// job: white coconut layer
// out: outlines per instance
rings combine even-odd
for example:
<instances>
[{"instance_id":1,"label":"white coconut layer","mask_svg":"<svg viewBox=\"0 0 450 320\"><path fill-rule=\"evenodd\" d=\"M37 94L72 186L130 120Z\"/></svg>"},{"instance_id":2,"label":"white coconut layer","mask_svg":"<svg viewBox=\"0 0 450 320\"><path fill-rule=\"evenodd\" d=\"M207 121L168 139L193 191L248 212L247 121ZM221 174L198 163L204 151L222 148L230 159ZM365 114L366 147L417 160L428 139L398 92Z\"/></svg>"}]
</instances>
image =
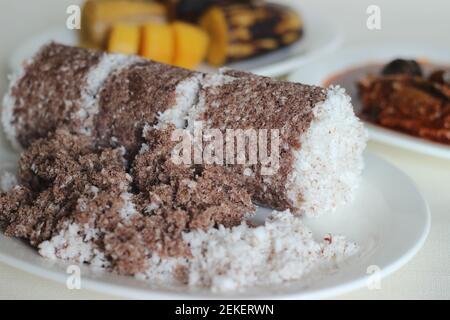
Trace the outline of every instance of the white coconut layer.
<instances>
[{"instance_id":1,"label":"white coconut layer","mask_svg":"<svg viewBox=\"0 0 450 320\"><path fill-rule=\"evenodd\" d=\"M251 227L244 221L241 225L230 229L222 226L204 231L198 230L183 234L183 238L188 244L191 250L191 256L187 258L161 258L157 255L149 254L147 270L136 275L137 278L149 281L153 285L168 287L181 286L186 284L193 288L206 288L218 292L241 291L253 286L270 286L300 280L304 283L314 280L338 268L344 260L358 253L359 249L357 245L342 236L325 234L321 240L316 240L312 233L304 224L301 218L293 215L288 211L282 212L273 211L263 226ZM66 222L63 229L49 240L39 244L39 254L50 259L61 259L79 263L86 263L96 268L110 268L110 263L103 253L94 243L100 235L100 231L89 226ZM180 278L180 272L187 275L187 279Z\"/></svg>"},{"instance_id":2,"label":"white coconut layer","mask_svg":"<svg viewBox=\"0 0 450 320\"><path fill-rule=\"evenodd\" d=\"M105 82L113 72L119 72L132 64L141 60L141 58L119 54L104 54L98 64L90 69L86 79L86 85L82 93L81 101L80 105L81 107L76 113L72 115L72 118L76 120L81 120L81 126L78 131L82 134L90 135L92 133L93 125L93 120L99 111L99 105L98 96L102 87Z\"/></svg>"},{"instance_id":3,"label":"white coconut layer","mask_svg":"<svg viewBox=\"0 0 450 320\"><path fill-rule=\"evenodd\" d=\"M186 79L179 83L176 89L176 100L175 105L158 115L158 122L154 127L158 129L163 129L172 124L177 128L186 128L192 132L195 123L205 109L205 104L203 95L201 93L201 88L223 85L235 79L234 78L219 74L211 74L201 75L199 74Z\"/></svg>"},{"instance_id":4,"label":"white coconut layer","mask_svg":"<svg viewBox=\"0 0 450 320\"><path fill-rule=\"evenodd\" d=\"M188 259L180 257L178 258L160 258L158 255L154 254L147 260L148 267L145 272L141 273L135 275L136 278L142 280L148 280L152 284L150 285L168 287L172 286L176 287L177 286L183 285L177 277L176 275L178 268L186 268L188 265Z\"/></svg>"},{"instance_id":5,"label":"white coconut layer","mask_svg":"<svg viewBox=\"0 0 450 320\"><path fill-rule=\"evenodd\" d=\"M312 233L304 224L300 218L292 215L289 211L281 212L274 211L264 225L255 228L251 227L245 222L229 230L220 225L218 229L212 228L207 231L192 231L183 235L184 240L189 244L192 255L188 260L179 258L172 258L161 260L156 256L148 260L149 268L145 273L139 274L139 278L144 278L154 283L171 284L177 284L174 272L180 266L186 269L188 277L188 285L197 288L207 288L217 292L241 291L254 286L269 286L297 280L307 282L335 269L342 261L358 252L358 246L341 236L325 235L322 241L316 241Z\"/></svg>"},{"instance_id":6,"label":"white coconut layer","mask_svg":"<svg viewBox=\"0 0 450 320\"><path fill-rule=\"evenodd\" d=\"M8 92L4 95L2 103L2 123L3 129L7 138L10 142L14 149L20 151L23 149L17 139L17 131L15 125L13 125L14 119L14 110L16 103L16 98L12 94L13 87L21 80L25 73L26 66L30 65L33 61L33 57L23 62L21 69L16 71L15 73L8 76L9 84ZM36 56L40 53L38 52Z\"/></svg>"},{"instance_id":7,"label":"white coconut layer","mask_svg":"<svg viewBox=\"0 0 450 320\"><path fill-rule=\"evenodd\" d=\"M98 249L94 242L99 238L100 230L90 227L89 224L84 225L80 225L76 223L71 223L67 221L61 231L48 240L39 244L38 248L41 255L52 260L59 259L80 263L86 263L94 267L101 268L108 268L110 264L102 251ZM122 208L118 210L118 214L121 218L124 224L130 223L131 216L138 214L132 201L132 195L126 191L121 194L123 202ZM91 192L95 194L98 192L98 188L91 186Z\"/></svg>"},{"instance_id":8,"label":"white coconut layer","mask_svg":"<svg viewBox=\"0 0 450 320\"><path fill-rule=\"evenodd\" d=\"M132 200L133 195L129 192L125 192L121 194L121 199L122 199L124 203L123 207L119 210L119 214L122 219L127 222L129 222L132 217L138 213L136 209L135 205Z\"/></svg>"},{"instance_id":9,"label":"white coconut layer","mask_svg":"<svg viewBox=\"0 0 450 320\"><path fill-rule=\"evenodd\" d=\"M195 105L200 87L199 76L196 75L188 78L182 81L177 85L175 95L176 96L174 105L158 115L158 121L154 128L161 129L167 128L167 126L171 124L180 129L185 128L188 115L189 112L193 107Z\"/></svg>"},{"instance_id":10,"label":"white coconut layer","mask_svg":"<svg viewBox=\"0 0 450 320\"><path fill-rule=\"evenodd\" d=\"M104 254L95 247L93 243L98 237L98 230L89 227L88 225L82 226L78 224L66 222L64 228L56 235L49 240L40 243L38 247L39 252L42 256L52 260L61 259L79 263L87 263L94 267L105 268L109 266L109 261L105 258Z\"/></svg>"},{"instance_id":11,"label":"white coconut layer","mask_svg":"<svg viewBox=\"0 0 450 320\"><path fill-rule=\"evenodd\" d=\"M338 206L351 200L358 183L363 167L363 151L366 145L367 133L361 121L355 116L350 98L341 87L333 87L328 89L326 100L316 105L313 110L313 120L308 130L300 137L301 149L294 151L295 159L294 167L286 185L288 196L295 208L299 209L301 213L311 216L315 216L322 213L332 211Z\"/></svg>"}]
</instances>

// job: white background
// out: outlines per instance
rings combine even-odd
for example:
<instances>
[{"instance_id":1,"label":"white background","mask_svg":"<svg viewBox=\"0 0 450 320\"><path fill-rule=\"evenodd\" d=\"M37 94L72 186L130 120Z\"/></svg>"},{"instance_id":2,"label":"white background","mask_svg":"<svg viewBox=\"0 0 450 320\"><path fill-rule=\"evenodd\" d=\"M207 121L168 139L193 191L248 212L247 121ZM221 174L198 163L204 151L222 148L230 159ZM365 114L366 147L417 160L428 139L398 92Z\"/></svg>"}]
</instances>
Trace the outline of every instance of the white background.
<instances>
[{"instance_id":1,"label":"white background","mask_svg":"<svg viewBox=\"0 0 450 320\"><path fill-rule=\"evenodd\" d=\"M369 143L369 149L397 165L415 180L429 203L432 214L431 232L425 245L416 257L407 265L381 282L381 290L364 289L336 298L349 299L400 299L404 298L425 299L450 299L450 162L416 154L375 143ZM340 25L345 36L344 44L355 44L384 41L415 44L420 47L435 43L449 46L448 56L450 61L450 1L442 0L413 1L409 0L297 0L321 13L327 18ZM77 0L0 0L0 94L3 95L7 81L7 72L6 61L14 47L29 37L48 28L65 24L67 5L81 3ZM0 299L31 298L51 298L102 299L111 297L84 290L68 290L65 286L39 278L0 264ZM382 17L382 29L378 31L371 31L366 28L366 8L372 4L380 6ZM6 160L0 156L0 162Z\"/></svg>"}]
</instances>

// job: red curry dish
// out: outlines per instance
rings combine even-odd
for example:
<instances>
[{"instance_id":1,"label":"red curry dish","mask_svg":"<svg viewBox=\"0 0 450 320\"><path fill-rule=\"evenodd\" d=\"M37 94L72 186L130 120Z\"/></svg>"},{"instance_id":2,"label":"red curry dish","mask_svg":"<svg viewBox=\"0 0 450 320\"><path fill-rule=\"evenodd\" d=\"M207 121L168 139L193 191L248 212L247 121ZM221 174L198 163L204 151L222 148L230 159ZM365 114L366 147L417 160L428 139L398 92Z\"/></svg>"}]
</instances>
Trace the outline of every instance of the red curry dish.
<instances>
[{"instance_id":1,"label":"red curry dish","mask_svg":"<svg viewBox=\"0 0 450 320\"><path fill-rule=\"evenodd\" d=\"M352 97L358 115L365 120L385 127L441 143L450 144L450 69L426 63L420 64L413 60L396 59L385 65L372 64L352 69L331 78L326 82L327 85L338 84L346 88L348 92Z\"/></svg>"}]
</instances>

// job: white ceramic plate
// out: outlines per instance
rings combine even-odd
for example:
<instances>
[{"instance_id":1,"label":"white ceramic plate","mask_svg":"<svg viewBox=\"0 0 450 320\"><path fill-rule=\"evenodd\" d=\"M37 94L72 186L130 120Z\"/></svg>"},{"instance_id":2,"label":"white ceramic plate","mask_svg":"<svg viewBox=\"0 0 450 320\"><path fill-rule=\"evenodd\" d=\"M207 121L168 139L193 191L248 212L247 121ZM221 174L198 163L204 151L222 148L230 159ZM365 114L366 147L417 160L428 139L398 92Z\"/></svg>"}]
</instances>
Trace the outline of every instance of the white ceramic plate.
<instances>
[{"instance_id":1,"label":"white ceramic plate","mask_svg":"<svg viewBox=\"0 0 450 320\"><path fill-rule=\"evenodd\" d=\"M305 32L304 36L301 40L289 47L278 50L264 55L228 65L230 67L267 76L276 76L285 75L294 68L310 60L315 56L329 52L335 49L339 44L341 39L339 35L338 28L322 17L321 13L312 12L295 1L278 0L279 3L285 3L289 5L300 12L305 22ZM69 30L63 27L48 30L29 39L21 44L12 54L9 60L10 71L13 72L18 69L24 60L29 57L42 45L52 40L68 45L74 46L78 44L77 32ZM199 69L203 71L214 71L213 67L203 64Z\"/></svg>"},{"instance_id":2,"label":"white ceramic plate","mask_svg":"<svg viewBox=\"0 0 450 320\"><path fill-rule=\"evenodd\" d=\"M355 201L336 212L317 219L309 219L305 221L318 237L329 232L343 234L360 245L361 250L359 255L350 259L335 272L308 284L300 282L290 282L283 285L260 288L252 288L243 293L234 293L227 295L214 294L206 290L195 290L183 288L166 289L151 287L148 283L129 277L120 276L99 271L95 272L86 267L82 267L82 287L105 293L130 298L147 299L170 298L174 299L249 298L261 299L284 298L309 299L332 297L367 285L373 271L380 272L374 276L380 279L396 270L409 261L423 245L429 230L430 222L430 214L426 203L410 179L398 169L368 152L365 156L366 165L361 185L357 192ZM21 241L0 235L0 261L33 274L63 283L67 280L66 268L69 264L65 262L53 262L40 257L36 251ZM268 209L260 209L259 214L266 214Z\"/></svg>"},{"instance_id":3,"label":"white ceramic plate","mask_svg":"<svg viewBox=\"0 0 450 320\"><path fill-rule=\"evenodd\" d=\"M395 58L424 59L428 60L432 63L446 66L450 65L450 47L440 47L424 45L420 46L416 45L409 45L378 43L347 47L330 54L324 55L297 68L288 78L289 81L318 85L323 85L326 80L331 76L339 73L353 67L363 66L371 63L385 63ZM450 159L450 146L448 146L412 136L369 123L365 123L371 139L395 146L430 155L447 159ZM359 100L354 100L355 109L359 109ZM352 87L347 89L354 90Z\"/></svg>"}]
</instances>

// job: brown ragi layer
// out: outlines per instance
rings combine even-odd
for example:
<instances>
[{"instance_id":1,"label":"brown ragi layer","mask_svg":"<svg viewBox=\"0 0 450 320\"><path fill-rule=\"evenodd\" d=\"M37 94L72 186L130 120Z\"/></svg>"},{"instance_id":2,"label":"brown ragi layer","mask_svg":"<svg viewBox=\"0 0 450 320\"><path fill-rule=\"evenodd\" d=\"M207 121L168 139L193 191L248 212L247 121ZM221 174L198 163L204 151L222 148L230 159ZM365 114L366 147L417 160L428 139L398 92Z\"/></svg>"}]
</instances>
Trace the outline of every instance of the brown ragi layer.
<instances>
[{"instance_id":1,"label":"brown ragi layer","mask_svg":"<svg viewBox=\"0 0 450 320\"><path fill-rule=\"evenodd\" d=\"M137 191L136 201L138 209L143 215L149 214L148 206L152 203L153 209L149 220L155 230L148 229L144 236L155 245L150 248L162 256L186 255L190 251L182 239L182 231L197 229L207 230L212 227L216 227L220 224L226 227L232 227L240 224L244 219L245 213L252 213L255 209L247 192L240 179L226 170L223 166L175 165L171 157L172 151L177 143L171 140L173 127L165 130L151 130L146 133L146 141L148 145L148 149L137 156L134 162L132 170ZM167 231L161 234L161 229Z\"/></svg>"},{"instance_id":2,"label":"brown ragi layer","mask_svg":"<svg viewBox=\"0 0 450 320\"><path fill-rule=\"evenodd\" d=\"M93 230L97 230L98 236L92 243L93 247L104 254L112 271L122 274L133 275L145 271L148 267L148 260L153 253L163 257L186 257L190 255L189 246L182 240L182 233L196 229L206 229L222 224L229 227L241 224L246 213L254 210L251 200L239 180L221 167L200 168L175 166L170 159L173 144L170 140L170 131L151 131L147 137L151 149L138 156L134 162L133 173L136 182L134 186L123 157L122 149L96 149L89 137L71 134L65 130L58 130L47 138L36 140L21 156L18 173L20 184L7 193L0 194L0 227L7 235L26 239L34 246L52 238L64 229L69 222ZM131 199L136 205L136 213L124 219L119 212L126 204L122 194L131 193ZM149 204L160 206L148 211ZM84 236L88 230L82 229L79 235Z\"/></svg>"},{"instance_id":3,"label":"brown ragi layer","mask_svg":"<svg viewBox=\"0 0 450 320\"><path fill-rule=\"evenodd\" d=\"M6 235L20 237L28 239L32 245L37 245L41 242L47 240L61 230L62 223L67 220L83 224L100 215L106 219L124 204L119 195L129 189L130 179L125 170L124 160L119 150L107 149L100 151L96 151L85 136L72 135L65 130L58 130L47 138L36 140L21 156L18 175L20 184L7 193L0 195L0 221L5 230ZM93 185L98 188L98 194L92 191Z\"/></svg>"},{"instance_id":4,"label":"brown ragi layer","mask_svg":"<svg viewBox=\"0 0 450 320\"><path fill-rule=\"evenodd\" d=\"M130 157L136 154L142 142L142 130L145 124L156 125L158 113L163 112L173 106L176 98L175 94L176 86L183 80L196 74L194 72L187 70L149 61L143 61L135 64L110 76L100 92L99 99L99 112L95 121L98 142L99 146L124 146Z\"/></svg>"},{"instance_id":5,"label":"brown ragi layer","mask_svg":"<svg viewBox=\"0 0 450 320\"><path fill-rule=\"evenodd\" d=\"M256 202L279 210L292 209L291 203L287 196L286 187L287 178L293 169L294 157L293 150L300 150L300 137L309 127L313 119L312 110L316 104L326 99L326 91L319 87L279 81L268 78L256 76L225 69L224 74L237 77L234 81L218 86L204 86L199 94L204 97L206 109L197 120L204 121L211 128L217 128L225 132L226 129L280 129L280 166L276 174L268 176L261 175L259 162L255 165L234 165L228 167L243 176L249 191ZM243 175L245 168L250 168L255 176L247 176ZM268 149L270 153L270 130L269 133Z\"/></svg>"},{"instance_id":6,"label":"brown ragi layer","mask_svg":"<svg viewBox=\"0 0 450 320\"><path fill-rule=\"evenodd\" d=\"M45 136L50 132L58 128L64 128L76 133L81 124L79 120L70 118L74 113L80 109L80 103L81 93L86 83L86 77L90 69L97 65L102 55L100 52L50 43L41 50L30 64L26 66L24 75L12 89L11 95L17 100L13 113L13 123L17 131L17 138L21 145L25 147L29 146L32 141Z\"/></svg>"}]
</instances>

